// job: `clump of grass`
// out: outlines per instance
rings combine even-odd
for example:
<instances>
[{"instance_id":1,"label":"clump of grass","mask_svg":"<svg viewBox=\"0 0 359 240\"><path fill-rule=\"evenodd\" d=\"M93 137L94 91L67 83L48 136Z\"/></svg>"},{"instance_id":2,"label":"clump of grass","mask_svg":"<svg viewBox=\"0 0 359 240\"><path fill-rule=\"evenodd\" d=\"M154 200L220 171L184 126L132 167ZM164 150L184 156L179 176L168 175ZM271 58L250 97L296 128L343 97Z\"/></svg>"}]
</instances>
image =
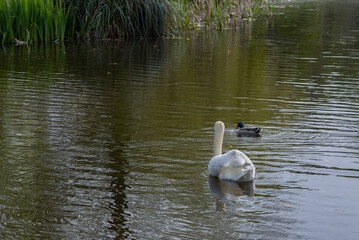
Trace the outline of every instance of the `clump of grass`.
<instances>
[{"instance_id":1,"label":"clump of grass","mask_svg":"<svg viewBox=\"0 0 359 240\"><path fill-rule=\"evenodd\" d=\"M68 12L60 0L2 0L0 3L0 36L2 43L12 41L16 38L20 40L28 42L31 41L44 41L57 39L63 42L65 34L65 29Z\"/></svg>"},{"instance_id":2,"label":"clump of grass","mask_svg":"<svg viewBox=\"0 0 359 240\"><path fill-rule=\"evenodd\" d=\"M90 0L86 1L80 0L65 0L72 4L69 20L70 36L71 38L100 39L110 37L118 37L122 36L129 37L139 36L143 37L150 36L160 36L165 34L166 15L169 11L168 5L168 0L115 0L111 1L107 0Z\"/></svg>"}]
</instances>

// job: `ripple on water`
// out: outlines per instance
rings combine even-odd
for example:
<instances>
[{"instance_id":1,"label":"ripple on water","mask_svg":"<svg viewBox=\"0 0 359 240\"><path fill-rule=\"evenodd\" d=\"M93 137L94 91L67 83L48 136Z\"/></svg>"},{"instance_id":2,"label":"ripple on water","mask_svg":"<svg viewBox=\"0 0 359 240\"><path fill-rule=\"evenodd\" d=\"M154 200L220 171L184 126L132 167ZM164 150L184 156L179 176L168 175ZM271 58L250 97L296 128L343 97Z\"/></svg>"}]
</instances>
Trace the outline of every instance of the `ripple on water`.
<instances>
[{"instance_id":1,"label":"ripple on water","mask_svg":"<svg viewBox=\"0 0 359 240\"><path fill-rule=\"evenodd\" d=\"M264 21L230 32L197 34L190 39L151 39L111 43L84 43L42 48L33 45L29 48L16 48L0 53L0 164L1 168L0 205L0 236L10 238L37 238L156 239L164 238L183 239L267 239L303 239L351 238L357 229L358 207L359 147L358 128L359 123L358 80L358 50L353 31L342 26L353 26L356 11L344 11L331 1L323 4L319 14L318 3L310 1L298 7L282 8L292 14L274 15L270 25ZM223 120L227 127L222 150L239 149L251 158L256 167L256 180L248 186L219 181L208 176L207 165L212 155L213 125L216 120ZM263 128L261 137L238 137L233 129L239 120Z\"/></svg>"}]
</instances>

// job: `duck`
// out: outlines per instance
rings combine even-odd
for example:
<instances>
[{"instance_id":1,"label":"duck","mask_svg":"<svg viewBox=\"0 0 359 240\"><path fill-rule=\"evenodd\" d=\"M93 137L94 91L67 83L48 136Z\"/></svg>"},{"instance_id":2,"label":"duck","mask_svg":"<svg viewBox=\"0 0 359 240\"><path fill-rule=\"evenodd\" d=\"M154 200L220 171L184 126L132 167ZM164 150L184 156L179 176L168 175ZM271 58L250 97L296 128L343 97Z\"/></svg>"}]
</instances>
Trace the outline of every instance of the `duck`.
<instances>
[{"instance_id":1,"label":"duck","mask_svg":"<svg viewBox=\"0 0 359 240\"><path fill-rule=\"evenodd\" d=\"M242 152L238 150L231 150L224 154L222 154L222 148L225 126L222 121L216 121L214 128L215 132L213 150L213 158L209 161L208 168L209 172L211 176L217 177L221 180L227 180L239 182L251 181L254 180L255 172L255 168L253 164L249 158Z\"/></svg>"},{"instance_id":2,"label":"duck","mask_svg":"<svg viewBox=\"0 0 359 240\"><path fill-rule=\"evenodd\" d=\"M255 135L259 135L259 133L261 130L261 128L259 127L244 127L244 126L243 122L238 122L236 129L238 129L237 132L238 135L249 135L253 134Z\"/></svg>"}]
</instances>

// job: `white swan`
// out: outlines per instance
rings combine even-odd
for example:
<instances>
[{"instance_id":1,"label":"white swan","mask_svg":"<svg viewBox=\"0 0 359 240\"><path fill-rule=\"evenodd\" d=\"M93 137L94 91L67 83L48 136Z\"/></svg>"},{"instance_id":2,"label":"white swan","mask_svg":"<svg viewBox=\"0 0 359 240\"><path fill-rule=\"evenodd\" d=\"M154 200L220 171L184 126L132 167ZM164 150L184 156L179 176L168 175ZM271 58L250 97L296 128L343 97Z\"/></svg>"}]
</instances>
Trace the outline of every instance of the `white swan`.
<instances>
[{"instance_id":1,"label":"white swan","mask_svg":"<svg viewBox=\"0 0 359 240\"><path fill-rule=\"evenodd\" d=\"M225 127L223 122L217 121L215 124L215 133L213 151L214 156L209 163L208 168L210 175L215 176L222 180L243 181L253 181L255 173L255 168L253 164L249 158L245 154L238 150L231 150L224 154L222 154L222 147L224 132Z\"/></svg>"}]
</instances>

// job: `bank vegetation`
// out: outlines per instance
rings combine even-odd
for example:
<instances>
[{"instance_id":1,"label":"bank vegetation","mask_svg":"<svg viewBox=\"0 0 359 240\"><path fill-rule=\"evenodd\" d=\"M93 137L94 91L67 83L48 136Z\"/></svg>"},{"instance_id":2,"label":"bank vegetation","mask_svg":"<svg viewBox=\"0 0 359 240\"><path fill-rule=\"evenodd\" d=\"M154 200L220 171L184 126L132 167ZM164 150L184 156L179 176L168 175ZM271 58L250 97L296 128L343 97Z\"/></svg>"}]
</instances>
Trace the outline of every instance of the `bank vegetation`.
<instances>
[{"instance_id":1,"label":"bank vegetation","mask_svg":"<svg viewBox=\"0 0 359 240\"><path fill-rule=\"evenodd\" d=\"M1 0L0 5L0 39L2 43L15 41L20 44L35 41L58 41L82 39L103 39L129 37L149 37L170 36L183 32L201 29L221 29L227 26L234 27L244 19L250 21L270 14L269 0L150 0Z\"/></svg>"}]
</instances>

